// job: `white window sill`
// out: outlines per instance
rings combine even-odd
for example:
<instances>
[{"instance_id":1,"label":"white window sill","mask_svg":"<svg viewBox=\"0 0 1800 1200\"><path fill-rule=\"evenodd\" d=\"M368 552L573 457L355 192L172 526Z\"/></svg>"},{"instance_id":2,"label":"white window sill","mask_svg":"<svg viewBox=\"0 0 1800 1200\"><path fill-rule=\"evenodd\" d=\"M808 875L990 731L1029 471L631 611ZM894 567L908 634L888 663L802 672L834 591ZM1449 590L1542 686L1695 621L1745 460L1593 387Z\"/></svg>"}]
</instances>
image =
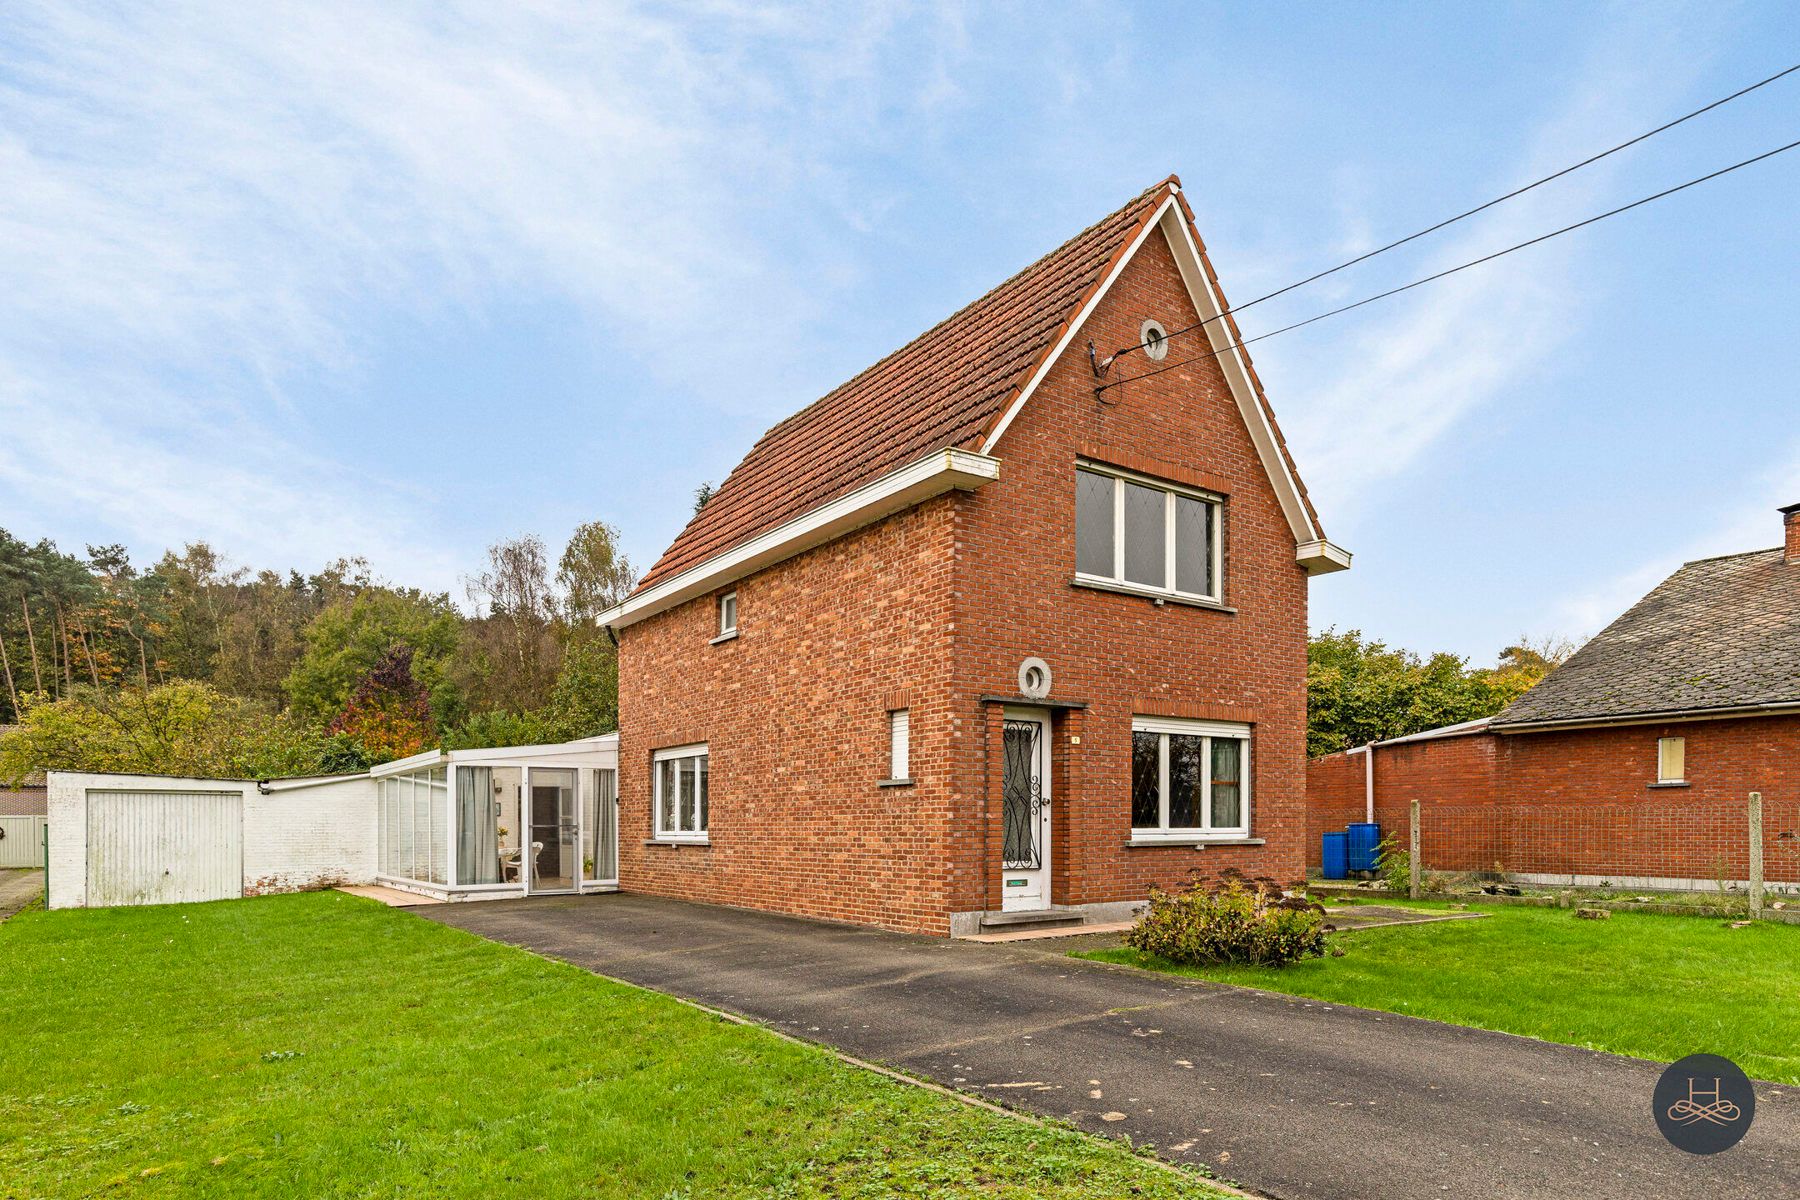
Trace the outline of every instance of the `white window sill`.
<instances>
[{"instance_id":1,"label":"white window sill","mask_svg":"<svg viewBox=\"0 0 1800 1200\"><path fill-rule=\"evenodd\" d=\"M1072 586L1082 588L1150 599L1159 603L1201 608L1231 614L1236 613L1236 609L1217 600L1168 591L1124 582L1077 574L1071 582Z\"/></svg>"},{"instance_id":2,"label":"white window sill","mask_svg":"<svg viewBox=\"0 0 1800 1200\"><path fill-rule=\"evenodd\" d=\"M694 846L705 847L710 845L710 837L676 837L660 836L645 840L644 845L649 846Z\"/></svg>"},{"instance_id":3,"label":"white window sill","mask_svg":"<svg viewBox=\"0 0 1800 1200\"><path fill-rule=\"evenodd\" d=\"M716 645L735 640L739 635L739 631L735 628L709 640L709 645Z\"/></svg>"},{"instance_id":4,"label":"white window sill","mask_svg":"<svg viewBox=\"0 0 1800 1200\"><path fill-rule=\"evenodd\" d=\"M1197 850L1202 850L1209 846L1258 846L1266 844L1266 840L1235 833L1212 835L1135 835L1124 845L1129 849L1152 848L1172 848L1191 847Z\"/></svg>"},{"instance_id":5,"label":"white window sill","mask_svg":"<svg viewBox=\"0 0 1800 1200\"><path fill-rule=\"evenodd\" d=\"M1648 788L1652 790L1661 789L1678 789L1691 787L1691 782L1684 780L1671 780L1667 781L1661 781L1649 784Z\"/></svg>"},{"instance_id":6,"label":"white window sill","mask_svg":"<svg viewBox=\"0 0 1800 1200\"><path fill-rule=\"evenodd\" d=\"M877 786L883 788L911 787L915 785L915 781L910 778L896 778L878 781Z\"/></svg>"}]
</instances>

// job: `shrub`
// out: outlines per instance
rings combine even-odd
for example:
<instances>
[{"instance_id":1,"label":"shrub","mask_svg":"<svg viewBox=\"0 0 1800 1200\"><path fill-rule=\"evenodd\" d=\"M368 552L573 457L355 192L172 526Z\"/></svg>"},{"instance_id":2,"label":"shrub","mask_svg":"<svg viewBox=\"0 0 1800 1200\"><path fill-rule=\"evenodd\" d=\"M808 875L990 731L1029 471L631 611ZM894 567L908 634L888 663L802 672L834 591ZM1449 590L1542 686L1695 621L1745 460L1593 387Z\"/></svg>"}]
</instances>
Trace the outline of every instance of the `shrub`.
<instances>
[{"instance_id":1,"label":"shrub","mask_svg":"<svg viewBox=\"0 0 1800 1200\"><path fill-rule=\"evenodd\" d=\"M1127 946L1176 962L1191 964L1237 964L1278 966L1325 953L1324 907L1302 898L1291 898L1259 882L1251 887L1234 878L1214 890L1199 882L1186 892L1170 893L1153 888L1149 905L1125 937Z\"/></svg>"},{"instance_id":2,"label":"shrub","mask_svg":"<svg viewBox=\"0 0 1800 1200\"><path fill-rule=\"evenodd\" d=\"M1407 892L1410 888L1410 873L1411 863L1410 852L1402 847L1397 836L1391 835L1382 840L1377 847L1377 872L1389 890Z\"/></svg>"}]
</instances>

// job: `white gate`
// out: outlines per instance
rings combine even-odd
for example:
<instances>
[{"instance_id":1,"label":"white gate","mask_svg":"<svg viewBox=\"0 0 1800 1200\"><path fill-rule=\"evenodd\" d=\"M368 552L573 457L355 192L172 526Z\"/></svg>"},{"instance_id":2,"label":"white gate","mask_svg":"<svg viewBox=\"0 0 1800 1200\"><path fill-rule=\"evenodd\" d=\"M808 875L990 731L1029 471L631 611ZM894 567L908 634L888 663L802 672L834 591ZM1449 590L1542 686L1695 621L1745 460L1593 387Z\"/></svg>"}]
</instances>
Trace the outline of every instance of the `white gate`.
<instances>
[{"instance_id":1,"label":"white gate","mask_svg":"<svg viewBox=\"0 0 1800 1200\"><path fill-rule=\"evenodd\" d=\"M87 797L87 906L179 903L239 897L242 893L242 797L240 793L112 791L89 790Z\"/></svg>"},{"instance_id":2,"label":"white gate","mask_svg":"<svg viewBox=\"0 0 1800 1200\"><path fill-rule=\"evenodd\" d=\"M47 818L35 815L23 816L0 816L0 868L20 868L41 867L44 862L43 839Z\"/></svg>"}]
</instances>

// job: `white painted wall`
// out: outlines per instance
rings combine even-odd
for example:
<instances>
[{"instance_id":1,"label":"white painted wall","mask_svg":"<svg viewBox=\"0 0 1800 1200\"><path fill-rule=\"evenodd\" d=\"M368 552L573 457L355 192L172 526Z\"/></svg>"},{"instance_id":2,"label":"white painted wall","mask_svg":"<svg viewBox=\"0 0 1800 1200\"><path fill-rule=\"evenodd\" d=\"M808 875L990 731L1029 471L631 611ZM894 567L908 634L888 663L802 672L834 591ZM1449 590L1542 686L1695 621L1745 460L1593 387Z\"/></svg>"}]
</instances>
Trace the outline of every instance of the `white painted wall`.
<instances>
[{"instance_id":1,"label":"white painted wall","mask_svg":"<svg viewBox=\"0 0 1800 1200\"><path fill-rule=\"evenodd\" d=\"M366 776L303 787L279 787L264 795L252 784L246 797L244 823L244 895L373 882L377 868L377 814L375 781Z\"/></svg>"},{"instance_id":2,"label":"white painted wall","mask_svg":"<svg viewBox=\"0 0 1800 1200\"><path fill-rule=\"evenodd\" d=\"M87 906L88 830L89 792L232 792L242 796L242 894L249 895L373 881L377 850L375 784L366 777L303 783L273 784L266 795L255 782L143 775L50 772L47 805L50 825L49 904L50 909Z\"/></svg>"}]
</instances>

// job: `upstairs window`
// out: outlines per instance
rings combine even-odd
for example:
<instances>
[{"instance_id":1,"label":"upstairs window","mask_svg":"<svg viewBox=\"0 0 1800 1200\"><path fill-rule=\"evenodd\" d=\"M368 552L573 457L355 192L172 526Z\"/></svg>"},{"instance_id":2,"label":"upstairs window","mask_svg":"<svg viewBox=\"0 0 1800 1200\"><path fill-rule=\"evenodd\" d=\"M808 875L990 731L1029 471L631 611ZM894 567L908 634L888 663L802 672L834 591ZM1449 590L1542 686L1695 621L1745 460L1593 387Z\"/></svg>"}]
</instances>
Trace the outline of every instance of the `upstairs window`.
<instances>
[{"instance_id":1,"label":"upstairs window","mask_svg":"<svg viewBox=\"0 0 1800 1200\"><path fill-rule=\"evenodd\" d=\"M1249 766L1250 728L1245 725L1154 717L1137 717L1132 723L1132 833L1134 840L1230 838L1249 836Z\"/></svg>"},{"instance_id":2,"label":"upstairs window","mask_svg":"<svg viewBox=\"0 0 1800 1200\"><path fill-rule=\"evenodd\" d=\"M1685 737L1663 737L1658 740L1658 783L1685 783Z\"/></svg>"},{"instance_id":3,"label":"upstairs window","mask_svg":"<svg viewBox=\"0 0 1800 1200\"><path fill-rule=\"evenodd\" d=\"M734 636L738 633L738 599L736 591L722 594L718 599L718 638L722 639Z\"/></svg>"},{"instance_id":4,"label":"upstairs window","mask_svg":"<svg viewBox=\"0 0 1800 1200\"><path fill-rule=\"evenodd\" d=\"M1202 493L1084 464L1076 473L1076 579L1187 598L1218 601L1221 596L1222 553L1220 531L1222 506L1217 498Z\"/></svg>"}]
</instances>

